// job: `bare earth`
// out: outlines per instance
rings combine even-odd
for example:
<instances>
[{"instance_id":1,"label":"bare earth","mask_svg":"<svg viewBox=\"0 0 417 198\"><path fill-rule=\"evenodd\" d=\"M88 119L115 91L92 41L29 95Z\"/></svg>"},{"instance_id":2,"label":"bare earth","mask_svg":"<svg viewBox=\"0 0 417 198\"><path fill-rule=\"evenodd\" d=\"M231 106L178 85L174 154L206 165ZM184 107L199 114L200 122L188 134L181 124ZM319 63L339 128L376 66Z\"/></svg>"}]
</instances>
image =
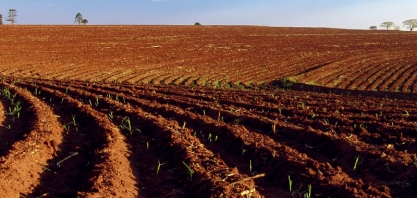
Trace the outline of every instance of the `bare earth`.
<instances>
[{"instance_id":1,"label":"bare earth","mask_svg":"<svg viewBox=\"0 0 417 198\"><path fill-rule=\"evenodd\" d=\"M0 197L292 197L300 197L311 193L311 197L417 197L417 95L417 36L414 32L345 30L309 28L283 28L235 26L0 26L0 108L3 112L0 117Z\"/></svg>"}]
</instances>

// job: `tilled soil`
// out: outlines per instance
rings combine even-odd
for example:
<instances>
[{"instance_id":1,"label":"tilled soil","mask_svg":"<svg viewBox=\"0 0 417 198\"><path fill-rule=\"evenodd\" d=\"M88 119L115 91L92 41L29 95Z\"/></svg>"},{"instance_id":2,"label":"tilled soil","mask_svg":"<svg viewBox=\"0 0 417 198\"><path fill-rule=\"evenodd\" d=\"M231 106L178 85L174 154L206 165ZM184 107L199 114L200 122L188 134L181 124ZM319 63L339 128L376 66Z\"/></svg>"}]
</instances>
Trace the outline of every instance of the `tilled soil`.
<instances>
[{"instance_id":1,"label":"tilled soil","mask_svg":"<svg viewBox=\"0 0 417 198\"><path fill-rule=\"evenodd\" d=\"M75 80L97 82L111 82L141 84L159 84L196 85L215 87L252 87L285 78L302 83L344 89L417 93L417 36L416 32L388 31L350 30L322 28L299 28L248 26L39 26L5 26L0 26L0 74L5 76L26 77L61 80Z\"/></svg>"},{"instance_id":2,"label":"tilled soil","mask_svg":"<svg viewBox=\"0 0 417 198\"><path fill-rule=\"evenodd\" d=\"M389 96L382 98L359 96L288 90L276 87L266 87L255 90L227 89L216 89L197 87L117 84L70 81L56 81L24 78L19 81L3 78L1 102L4 113L1 130L1 172L0 193L6 197L77 197L248 197L299 197L309 193L310 188L312 197L417 197L416 119L417 111L415 100L396 100ZM9 107L13 110L18 100L21 104L20 116L9 113Z\"/></svg>"}]
</instances>

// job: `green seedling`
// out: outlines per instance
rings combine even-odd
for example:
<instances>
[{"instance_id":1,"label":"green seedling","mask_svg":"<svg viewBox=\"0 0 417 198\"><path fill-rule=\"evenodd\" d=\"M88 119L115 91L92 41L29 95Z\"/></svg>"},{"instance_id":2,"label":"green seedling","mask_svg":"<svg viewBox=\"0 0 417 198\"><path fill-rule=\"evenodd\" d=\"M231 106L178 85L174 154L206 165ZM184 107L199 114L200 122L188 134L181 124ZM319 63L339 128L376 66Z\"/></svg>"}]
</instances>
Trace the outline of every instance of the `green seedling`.
<instances>
[{"instance_id":1,"label":"green seedling","mask_svg":"<svg viewBox=\"0 0 417 198\"><path fill-rule=\"evenodd\" d=\"M116 93L116 97L115 98L117 102L119 102L119 98L117 94Z\"/></svg>"},{"instance_id":2,"label":"green seedling","mask_svg":"<svg viewBox=\"0 0 417 198\"><path fill-rule=\"evenodd\" d=\"M68 93L68 89L70 88L66 87L65 92L67 95Z\"/></svg>"},{"instance_id":3,"label":"green seedling","mask_svg":"<svg viewBox=\"0 0 417 198\"><path fill-rule=\"evenodd\" d=\"M212 137L211 132L208 137L208 139L211 143L212 141Z\"/></svg>"},{"instance_id":4,"label":"green seedling","mask_svg":"<svg viewBox=\"0 0 417 198\"><path fill-rule=\"evenodd\" d=\"M194 170L188 165L183 161L184 166L187 168L190 175L190 179L192 180L192 175L194 174Z\"/></svg>"},{"instance_id":5,"label":"green seedling","mask_svg":"<svg viewBox=\"0 0 417 198\"><path fill-rule=\"evenodd\" d=\"M76 115L72 115L73 125L76 126L77 126L76 120L75 119Z\"/></svg>"},{"instance_id":6,"label":"green seedling","mask_svg":"<svg viewBox=\"0 0 417 198\"><path fill-rule=\"evenodd\" d=\"M122 97L124 105L125 103L126 105L126 101L124 97Z\"/></svg>"},{"instance_id":7,"label":"green seedling","mask_svg":"<svg viewBox=\"0 0 417 198\"><path fill-rule=\"evenodd\" d=\"M281 116L282 113L281 108L278 108L279 113Z\"/></svg>"},{"instance_id":8,"label":"green seedling","mask_svg":"<svg viewBox=\"0 0 417 198\"><path fill-rule=\"evenodd\" d=\"M311 116L311 120L313 120L315 118L315 114L314 114Z\"/></svg>"},{"instance_id":9,"label":"green seedling","mask_svg":"<svg viewBox=\"0 0 417 198\"><path fill-rule=\"evenodd\" d=\"M120 123L120 128L125 129L127 129L130 133L131 136L133 132L133 130L131 124L130 118L126 116L127 117L124 117L121 124Z\"/></svg>"},{"instance_id":10,"label":"green seedling","mask_svg":"<svg viewBox=\"0 0 417 198\"><path fill-rule=\"evenodd\" d=\"M161 165L159 158L158 160L158 164L156 173L158 176L158 174L160 170L160 168L162 164Z\"/></svg>"},{"instance_id":11,"label":"green seedling","mask_svg":"<svg viewBox=\"0 0 417 198\"><path fill-rule=\"evenodd\" d=\"M403 113L403 115L408 116L409 116L409 114L407 110L404 110Z\"/></svg>"},{"instance_id":12,"label":"green seedling","mask_svg":"<svg viewBox=\"0 0 417 198\"><path fill-rule=\"evenodd\" d=\"M206 112L207 111L203 110L203 115L206 116Z\"/></svg>"},{"instance_id":13,"label":"green seedling","mask_svg":"<svg viewBox=\"0 0 417 198\"><path fill-rule=\"evenodd\" d=\"M292 192L292 180L290 179L290 175L288 175L289 189L290 192Z\"/></svg>"},{"instance_id":14,"label":"green seedling","mask_svg":"<svg viewBox=\"0 0 417 198\"><path fill-rule=\"evenodd\" d=\"M92 101L89 99L90 106L92 107L93 105L92 106Z\"/></svg>"},{"instance_id":15,"label":"green seedling","mask_svg":"<svg viewBox=\"0 0 417 198\"><path fill-rule=\"evenodd\" d=\"M329 124L329 120L327 119L323 119L323 121L327 124Z\"/></svg>"},{"instance_id":16,"label":"green seedling","mask_svg":"<svg viewBox=\"0 0 417 198\"><path fill-rule=\"evenodd\" d=\"M309 184L308 187L308 191L305 195L305 198L311 198L312 190L311 184Z\"/></svg>"},{"instance_id":17,"label":"green seedling","mask_svg":"<svg viewBox=\"0 0 417 198\"><path fill-rule=\"evenodd\" d=\"M215 143L218 139L218 136L216 134L215 139Z\"/></svg>"},{"instance_id":18,"label":"green seedling","mask_svg":"<svg viewBox=\"0 0 417 198\"><path fill-rule=\"evenodd\" d=\"M245 155L243 154L248 150L244 149L243 148L241 155L241 156Z\"/></svg>"},{"instance_id":19,"label":"green seedling","mask_svg":"<svg viewBox=\"0 0 417 198\"><path fill-rule=\"evenodd\" d=\"M338 121L336 121L334 126L337 127Z\"/></svg>"},{"instance_id":20,"label":"green seedling","mask_svg":"<svg viewBox=\"0 0 417 198\"><path fill-rule=\"evenodd\" d=\"M355 171L357 167L357 164L359 160L359 156L357 157L356 158L353 170Z\"/></svg>"},{"instance_id":21,"label":"green seedling","mask_svg":"<svg viewBox=\"0 0 417 198\"><path fill-rule=\"evenodd\" d=\"M113 122L114 116L112 111L110 111L109 115L108 113L109 120Z\"/></svg>"},{"instance_id":22,"label":"green seedling","mask_svg":"<svg viewBox=\"0 0 417 198\"><path fill-rule=\"evenodd\" d=\"M146 148L148 151L149 147L149 142L146 142Z\"/></svg>"},{"instance_id":23,"label":"green seedling","mask_svg":"<svg viewBox=\"0 0 417 198\"><path fill-rule=\"evenodd\" d=\"M71 121L70 123L64 124L63 127L67 132L70 130L70 126L72 123Z\"/></svg>"},{"instance_id":24,"label":"green seedling","mask_svg":"<svg viewBox=\"0 0 417 198\"><path fill-rule=\"evenodd\" d=\"M250 160L249 165L249 169L251 173L252 171L252 161Z\"/></svg>"}]
</instances>

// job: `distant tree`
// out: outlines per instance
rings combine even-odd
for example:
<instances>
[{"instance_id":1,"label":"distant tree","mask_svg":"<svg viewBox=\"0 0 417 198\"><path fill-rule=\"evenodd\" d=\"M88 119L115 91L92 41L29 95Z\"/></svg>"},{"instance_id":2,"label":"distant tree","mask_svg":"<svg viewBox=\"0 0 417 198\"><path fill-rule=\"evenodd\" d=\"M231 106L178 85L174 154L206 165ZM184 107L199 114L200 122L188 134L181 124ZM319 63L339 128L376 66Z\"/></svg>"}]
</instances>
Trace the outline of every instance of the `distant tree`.
<instances>
[{"instance_id":1,"label":"distant tree","mask_svg":"<svg viewBox=\"0 0 417 198\"><path fill-rule=\"evenodd\" d=\"M370 26L369 29L372 30L377 30L377 26Z\"/></svg>"},{"instance_id":2,"label":"distant tree","mask_svg":"<svg viewBox=\"0 0 417 198\"><path fill-rule=\"evenodd\" d=\"M89 22L88 21L87 19L83 19L83 22L82 20L83 25L85 25Z\"/></svg>"},{"instance_id":3,"label":"distant tree","mask_svg":"<svg viewBox=\"0 0 417 198\"><path fill-rule=\"evenodd\" d=\"M75 19L74 23L78 23L79 25L84 22L82 21L84 20L82 14L81 13L77 13Z\"/></svg>"},{"instance_id":4,"label":"distant tree","mask_svg":"<svg viewBox=\"0 0 417 198\"><path fill-rule=\"evenodd\" d=\"M3 25L2 19L2 15L0 13L0 25Z\"/></svg>"},{"instance_id":5,"label":"distant tree","mask_svg":"<svg viewBox=\"0 0 417 198\"><path fill-rule=\"evenodd\" d=\"M395 27L395 23L393 22L383 22L380 26L387 29L387 30L392 27Z\"/></svg>"},{"instance_id":6,"label":"distant tree","mask_svg":"<svg viewBox=\"0 0 417 198\"><path fill-rule=\"evenodd\" d=\"M410 31L414 31L412 30L417 27L417 19L411 19L407 20L403 22L403 26L404 26L408 29L410 29Z\"/></svg>"},{"instance_id":7,"label":"distant tree","mask_svg":"<svg viewBox=\"0 0 417 198\"><path fill-rule=\"evenodd\" d=\"M201 25L201 23L197 22L193 25Z\"/></svg>"},{"instance_id":8,"label":"distant tree","mask_svg":"<svg viewBox=\"0 0 417 198\"><path fill-rule=\"evenodd\" d=\"M401 30L401 27L397 25L394 27L394 30Z\"/></svg>"},{"instance_id":9,"label":"distant tree","mask_svg":"<svg viewBox=\"0 0 417 198\"><path fill-rule=\"evenodd\" d=\"M15 19L16 15L17 17L17 13L16 9L9 9L8 18L7 17L6 21L10 21L12 25L17 22Z\"/></svg>"}]
</instances>

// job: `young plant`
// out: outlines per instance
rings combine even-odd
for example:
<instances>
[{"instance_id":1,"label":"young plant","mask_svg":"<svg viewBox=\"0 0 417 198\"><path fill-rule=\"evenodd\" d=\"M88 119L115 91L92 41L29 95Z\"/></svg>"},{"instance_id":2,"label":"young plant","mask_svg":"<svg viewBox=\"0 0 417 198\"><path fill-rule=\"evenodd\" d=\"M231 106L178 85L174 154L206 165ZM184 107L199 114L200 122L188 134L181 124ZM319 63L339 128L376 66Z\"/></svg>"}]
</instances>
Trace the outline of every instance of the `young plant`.
<instances>
[{"instance_id":1,"label":"young plant","mask_svg":"<svg viewBox=\"0 0 417 198\"><path fill-rule=\"evenodd\" d=\"M113 122L114 116L112 110L108 115L110 121Z\"/></svg>"},{"instance_id":2,"label":"young plant","mask_svg":"<svg viewBox=\"0 0 417 198\"><path fill-rule=\"evenodd\" d=\"M355 171L357 167L357 164L359 160L359 156L357 157L356 158L353 170Z\"/></svg>"},{"instance_id":3,"label":"young plant","mask_svg":"<svg viewBox=\"0 0 417 198\"><path fill-rule=\"evenodd\" d=\"M71 123L64 124L63 127L68 133L70 129L70 125L73 123L69 122Z\"/></svg>"},{"instance_id":4,"label":"young plant","mask_svg":"<svg viewBox=\"0 0 417 198\"><path fill-rule=\"evenodd\" d=\"M311 184L309 184L308 187L308 191L305 195L305 198L311 198L311 194L312 190Z\"/></svg>"},{"instance_id":5,"label":"young plant","mask_svg":"<svg viewBox=\"0 0 417 198\"><path fill-rule=\"evenodd\" d=\"M313 120L314 119L316 115L314 114L311 116L311 120Z\"/></svg>"},{"instance_id":6,"label":"young plant","mask_svg":"<svg viewBox=\"0 0 417 198\"><path fill-rule=\"evenodd\" d=\"M249 169L251 173L252 171L252 161L250 160L249 165Z\"/></svg>"},{"instance_id":7,"label":"young plant","mask_svg":"<svg viewBox=\"0 0 417 198\"><path fill-rule=\"evenodd\" d=\"M126 116L127 117L124 117L121 124L120 123L120 128L128 130L130 133L131 136L133 132L134 131L131 125L131 123L130 118Z\"/></svg>"},{"instance_id":8,"label":"young plant","mask_svg":"<svg viewBox=\"0 0 417 198\"><path fill-rule=\"evenodd\" d=\"M290 179L290 175L288 175L289 189L290 192L292 192L292 180Z\"/></svg>"},{"instance_id":9,"label":"young plant","mask_svg":"<svg viewBox=\"0 0 417 198\"><path fill-rule=\"evenodd\" d=\"M241 155L241 156L245 155L243 154L248 150L244 149L243 148Z\"/></svg>"},{"instance_id":10,"label":"young plant","mask_svg":"<svg viewBox=\"0 0 417 198\"><path fill-rule=\"evenodd\" d=\"M72 115L73 124L76 128L77 124L75 119L76 115Z\"/></svg>"},{"instance_id":11,"label":"young plant","mask_svg":"<svg viewBox=\"0 0 417 198\"><path fill-rule=\"evenodd\" d=\"M161 165L159 158L158 160L158 164L156 173L158 176L158 174L160 170L160 168L162 164Z\"/></svg>"},{"instance_id":12,"label":"young plant","mask_svg":"<svg viewBox=\"0 0 417 198\"><path fill-rule=\"evenodd\" d=\"M190 179L192 180L192 175L194 174L194 170L188 165L183 161L184 166L187 168L190 175Z\"/></svg>"}]
</instances>

